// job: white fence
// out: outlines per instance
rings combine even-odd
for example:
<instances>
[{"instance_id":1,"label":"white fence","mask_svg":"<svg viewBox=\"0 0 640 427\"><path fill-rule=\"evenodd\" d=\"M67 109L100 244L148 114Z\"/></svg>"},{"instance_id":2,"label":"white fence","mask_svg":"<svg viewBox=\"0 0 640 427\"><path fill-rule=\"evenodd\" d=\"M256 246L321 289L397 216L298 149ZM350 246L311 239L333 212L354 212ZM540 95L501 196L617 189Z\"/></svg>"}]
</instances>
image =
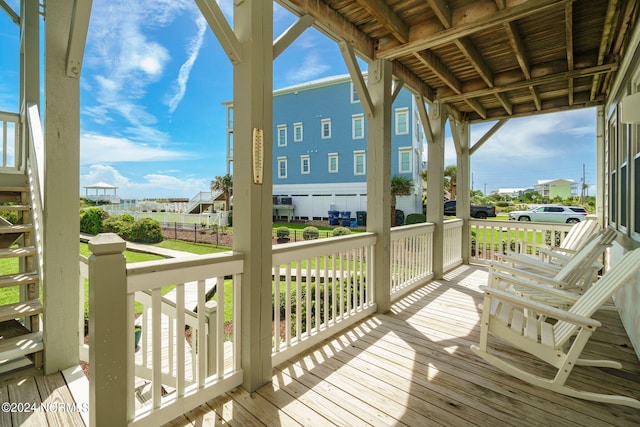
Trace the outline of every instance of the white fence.
<instances>
[{"instance_id":1,"label":"white fence","mask_svg":"<svg viewBox=\"0 0 640 427\"><path fill-rule=\"evenodd\" d=\"M274 318L272 358L274 366L303 351L330 336L373 313L376 307L373 301L374 290L373 263L373 253L376 237L373 233L360 233L362 234L278 245L273 247L272 263L273 285L273 308Z\"/></svg>"},{"instance_id":2,"label":"white fence","mask_svg":"<svg viewBox=\"0 0 640 427\"><path fill-rule=\"evenodd\" d=\"M391 301L396 300L408 292L425 283L433 278L433 233L435 229L434 224L427 223L391 228L391 266Z\"/></svg>"}]
</instances>

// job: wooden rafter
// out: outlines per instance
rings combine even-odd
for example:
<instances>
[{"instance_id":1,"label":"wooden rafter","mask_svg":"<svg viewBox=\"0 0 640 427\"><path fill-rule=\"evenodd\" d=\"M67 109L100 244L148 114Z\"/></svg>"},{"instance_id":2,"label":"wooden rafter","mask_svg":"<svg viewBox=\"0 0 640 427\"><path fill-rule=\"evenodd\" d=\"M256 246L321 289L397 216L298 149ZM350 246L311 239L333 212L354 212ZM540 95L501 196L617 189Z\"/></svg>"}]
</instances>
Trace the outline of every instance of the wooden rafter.
<instances>
[{"instance_id":1,"label":"wooden rafter","mask_svg":"<svg viewBox=\"0 0 640 427\"><path fill-rule=\"evenodd\" d=\"M445 28L446 29L451 28L453 24L452 19L452 12L447 3L443 0L427 0L427 2Z\"/></svg>"},{"instance_id":2,"label":"wooden rafter","mask_svg":"<svg viewBox=\"0 0 640 427\"><path fill-rule=\"evenodd\" d=\"M600 42L598 53L597 66L604 63L605 56L611 45L611 35L614 23L614 16L616 12L616 7L618 3L618 0L609 0ZM593 77L591 93L590 99L593 100L597 94L602 76L598 75Z\"/></svg>"},{"instance_id":3,"label":"wooden rafter","mask_svg":"<svg viewBox=\"0 0 640 427\"><path fill-rule=\"evenodd\" d=\"M567 68L569 71L573 70L575 66L574 61L573 26L573 3L568 3L565 7L565 28L566 46L567 64ZM573 105L574 101L574 80L571 78L568 79L568 88L569 96L568 101L569 105Z\"/></svg>"},{"instance_id":4,"label":"wooden rafter","mask_svg":"<svg viewBox=\"0 0 640 427\"><path fill-rule=\"evenodd\" d=\"M504 24L505 31L512 47L514 54L526 80L531 80L531 72L530 65L525 45L519 33L516 22L509 22ZM532 99L537 110L540 111L541 107L541 102L540 97L534 86L529 86L529 89L532 96Z\"/></svg>"},{"instance_id":5,"label":"wooden rafter","mask_svg":"<svg viewBox=\"0 0 640 427\"><path fill-rule=\"evenodd\" d=\"M405 23L384 0L358 0L356 1L372 15L397 39L402 43L406 43L409 38L409 28Z\"/></svg>"},{"instance_id":6,"label":"wooden rafter","mask_svg":"<svg viewBox=\"0 0 640 427\"><path fill-rule=\"evenodd\" d=\"M426 66L448 86L457 93L461 93L461 83L445 65L440 60L437 56L430 51L426 51L413 54L417 59Z\"/></svg>"},{"instance_id":7,"label":"wooden rafter","mask_svg":"<svg viewBox=\"0 0 640 427\"><path fill-rule=\"evenodd\" d=\"M531 0L499 11L494 8L482 7L473 4L468 7L474 7L473 15L457 14L469 18L459 25L454 24L450 29L442 31L437 28L440 26L434 26L424 29L416 29L420 34L419 38L412 39L413 28L410 29L410 42L398 45L391 44L380 48L376 54L376 58L387 59L392 59L451 43L463 37L516 20L521 19L546 9L564 6L569 0Z\"/></svg>"}]
</instances>

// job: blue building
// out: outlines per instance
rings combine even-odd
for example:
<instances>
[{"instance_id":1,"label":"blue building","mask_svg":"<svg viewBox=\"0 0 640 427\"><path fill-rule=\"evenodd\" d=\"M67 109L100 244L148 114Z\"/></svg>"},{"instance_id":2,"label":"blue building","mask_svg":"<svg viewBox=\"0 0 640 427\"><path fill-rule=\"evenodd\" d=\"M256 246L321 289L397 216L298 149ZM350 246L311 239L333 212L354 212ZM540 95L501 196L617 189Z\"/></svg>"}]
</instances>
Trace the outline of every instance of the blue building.
<instances>
[{"instance_id":1,"label":"blue building","mask_svg":"<svg viewBox=\"0 0 640 427\"><path fill-rule=\"evenodd\" d=\"M329 210L350 211L353 218L357 211L366 211L367 137L367 120L349 75L343 75L314 81L281 89L274 92L273 125L273 194L278 197L278 204L291 204L295 206L293 216L299 219L314 219L327 218ZM407 213L422 212L422 182L420 175L422 161L424 138L413 95L403 88L393 102L392 115L392 175L404 175L415 182L414 194L398 198L397 208ZM227 106L229 127L227 140L228 168L230 174L232 167L232 106L229 102Z\"/></svg>"}]
</instances>

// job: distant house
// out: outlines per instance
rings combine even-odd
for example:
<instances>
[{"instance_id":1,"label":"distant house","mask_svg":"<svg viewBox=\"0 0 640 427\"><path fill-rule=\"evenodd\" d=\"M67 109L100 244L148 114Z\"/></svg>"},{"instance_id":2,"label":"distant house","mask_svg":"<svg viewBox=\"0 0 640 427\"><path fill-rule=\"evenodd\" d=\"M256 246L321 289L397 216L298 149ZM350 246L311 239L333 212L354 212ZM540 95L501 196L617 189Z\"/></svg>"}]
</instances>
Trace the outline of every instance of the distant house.
<instances>
[{"instance_id":1,"label":"distant house","mask_svg":"<svg viewBox=\"0 0 640 427\"><path fill-rule=\"evenodd\" d=\"M544 197L551 199L558 197L562 198L577 197L579 194L578 189L579 183L573 180L561 179L557 179L553 180L538 180L534 186L534 190Z\"/></svg>"},{"instance_id":2,"label":"distant house","mask_svg":"<svg viewBox=\"0 0 640 427\"><path fill-rule=\"evenodd\" d=\"M91 185L85 186L85 198L95 203L120 203L120 198L117 194L118 187L107 183L99 182Z\"/></svg>"},{"instance_id":3,"label":"distant house","mask_svg":"<svg viewBox=\"0 0 640 427\"><path fill-rule=\"evenodd\" d=\"M518 197L525 193L528 190L524 188L500 188L497 190L492 192L492 194L496 194L502 196L509 196L513 198Z\"/></svg>"},{"instance_id":4,"label":"distant house","mask_svg":"<svg viewBox=\"0 0 640 427\"><path fill-rule=\"evenodd\" d=\"M303 219L326 218L329 210L350 211L353 219L358 211L367 211L367 119L349 75L341 75L317 80L273 91L273 186L274 204L294 206L293 217ZM424 139L413 95L407 89L401 89L392 106L391 142L391 159L392 175L401 175L414 181L413 195L398 197L397 207L406 213L422 213L423 184L420 174L422 164ZM232 123L228 127L228 153L232 153ZM233 116L231 103L226 103L229 119Z\"/></svg>"}]
</instances>

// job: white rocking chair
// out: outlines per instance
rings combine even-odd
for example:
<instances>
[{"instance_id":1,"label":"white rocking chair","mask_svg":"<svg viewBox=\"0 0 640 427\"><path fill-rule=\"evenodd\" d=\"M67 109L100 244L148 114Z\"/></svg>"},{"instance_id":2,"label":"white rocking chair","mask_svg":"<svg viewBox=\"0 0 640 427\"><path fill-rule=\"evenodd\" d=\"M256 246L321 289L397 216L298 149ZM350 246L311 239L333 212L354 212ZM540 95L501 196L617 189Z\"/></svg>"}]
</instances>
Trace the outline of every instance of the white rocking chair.
<instances>
[{"instance_id":1,"label":"white rocking chair","mask_svg":"<svg viewBox=\"0 0 640 427\"><path fill-rule=\"evenodd\" d=\"M582 295L578 297L568 310L564 310L522 297L511 292L486 286L480 286L485 293L481 323L480 344L471 346L472 351L494 366L515 377L537 386L570 396L594 401L624 405L640 409L640 400L626 396L605 394L578 390L564 384L575 365L615 368L620 369L621 363L607 360L587 360L579 358L591 334L602 324L591 317L618 289L638 276L640 268L640 250L635 250L628 253L601 278ZM546 378L512 364L488 351L488 337L489 333L557 368L557 372L553 378ZM548 291L547 287L529 283L528 286L535 291ZM554 324L548 319L557 319Z\"/></svg>"}]
</instances>

